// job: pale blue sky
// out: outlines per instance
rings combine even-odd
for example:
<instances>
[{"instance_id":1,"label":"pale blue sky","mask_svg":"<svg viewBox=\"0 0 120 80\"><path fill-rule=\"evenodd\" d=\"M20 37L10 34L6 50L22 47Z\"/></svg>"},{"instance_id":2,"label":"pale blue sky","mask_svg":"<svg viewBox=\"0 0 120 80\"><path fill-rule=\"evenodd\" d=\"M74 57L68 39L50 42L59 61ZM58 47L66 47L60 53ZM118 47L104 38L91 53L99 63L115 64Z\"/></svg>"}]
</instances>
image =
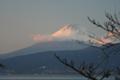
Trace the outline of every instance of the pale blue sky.
<instances>
[{"instance_id":1,"label":"pale blue sky","mask_svg":"<svg viewBox=\"0 0 120 80\"><path fill-rule=\"evenodd\" d=\"M90 16L101 21L104 20L104 15L105 11L110 12L112 13L116 11L120 11L120 0L0 0L0 52L7 52L22 48L26 47L34 43L30 38L32 34L38 34L36 33L45 34L49 34L57 30L61 25L68 24L80 24L80 27L88 27L92 26L87 19L87 16Z\"/></svg>"}]
</instances>

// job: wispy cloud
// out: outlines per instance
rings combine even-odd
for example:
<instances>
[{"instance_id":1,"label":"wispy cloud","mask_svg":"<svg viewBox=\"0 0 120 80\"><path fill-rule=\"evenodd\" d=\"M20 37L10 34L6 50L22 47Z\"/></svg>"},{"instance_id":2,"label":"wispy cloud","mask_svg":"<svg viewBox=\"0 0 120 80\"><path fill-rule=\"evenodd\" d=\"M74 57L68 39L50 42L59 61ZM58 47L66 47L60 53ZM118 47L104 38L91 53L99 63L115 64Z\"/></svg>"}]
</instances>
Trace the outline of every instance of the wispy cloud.
<instances>
[{"instance_id":1,"label":"wispy cloud","mask_svg":"<svg viewBox=\"0 0 120 80\"><path fill-rule=\"evenodd\" d=\"M41 42L52 41L53 39L54 38L50 35L43 35L39 34L35 34L33 35L32 36L32 40L36 42Z\"/></svg>"},{"instance_id":2,"label":"wispy cloud","mask_svg":"<svg viewBox=\"0 0 120 80\"><path fill-rule=\"evenodd\" d=\"M87 32L87 29L82 27L82 28L79 29L77 26L69 24L68 24L66 25L65 25L55 32L51 34L46 35L36 34L32 35L32 40L36 42L44 42L48 41L61 40L67 40L65 39L70 40L75 40L84 41L85 42L90 40L90 38Z\"/></svg>"},{"instance_id":3,"label":"wispy cloud","mask_svg":"<svg viewBox=\"0 0 120 80\"><path fill-rule=\"evenodd\" d=\"M91 36L91 35L86 28L82 27L81 29L75 28L75 26L68 24L64 26L57 31L51 34L47 35L36 34L32 35L32 40L36 42L47 42L58 40L56 41L60 40L58 41L63 40L67 40L65 39L70 40L77 40L85 42L87 42L92 41L90 42L95 43L101 45L109 43L112 43L113 41L113 37L112 39L113 35L113 34L109 32L106 36L102 37L104 36L97 38L95 36Z\"/></svg>"}]
</instances>

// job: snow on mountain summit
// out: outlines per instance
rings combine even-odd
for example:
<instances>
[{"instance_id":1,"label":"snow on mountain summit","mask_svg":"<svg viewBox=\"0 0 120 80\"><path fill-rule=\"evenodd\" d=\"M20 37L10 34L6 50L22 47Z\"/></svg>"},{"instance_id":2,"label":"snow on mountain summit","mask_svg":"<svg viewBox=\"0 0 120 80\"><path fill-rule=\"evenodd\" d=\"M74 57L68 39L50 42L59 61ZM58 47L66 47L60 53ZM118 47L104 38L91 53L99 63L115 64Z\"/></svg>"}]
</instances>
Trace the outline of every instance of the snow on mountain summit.
<instances>
[{"instance_id":1,"label":"snow on mountain summit","mask_svg":"<svg viewBox=\"0 0 120 80\"><path fill-rule=\"evenodd\" d=\"M75 26L71 24L68 24L64 26L57 31L52 34L53 37L68 37L76 35L79 31L76 26Z\"/></svg>"},{"instance_id":2,"label":"snow on mountain summit","mask_svg":"<svg viewBox=\"0 0 120 80\"><path fill-rule=\"evenodd\" d=\"M68 24L62 27L57 31L52 34L52 36L57 38L67 40L72 40L70 39L75 40L76 40L84 42L90 44L91 43L97 45L103 45L111 43L114 43L115 41L115 39L112 33L108 32L106 36L101 36L103 37L96 38L96 36L92 35L89 33L88 32L86 28L84 27L79 27L78 29L78 26L70 24Z\"/></svg>"},{"instance_id":3,"label":"snow on mountain summit","mask_svg":"<svg viewBox=\"0 0 120 80\"><path fill-rule=\"evenodd\" d=\"M33 38L32 36L33 41L40 42L44 42L55 41L58 40L56 41L67 40L76 40L83 41L84 42L89 41L90 38L87 34L87 32L85 28L83 29L84 28L80 28L77 26L72 24L68 24L61 27L61 28L51 34L47 35L40 35L42 34L33 35Z\"/></svg>"},{"instance_id":4,"label":"snow on mountain summit","mask_svg":"<svg viewBox=\"0 0 120 80\"><path fill-rule=\"evenodd\" d=\"M97 38L93 35L92 35L89 33L88 32L86 28L84 27L78 27L78 25L68 24L61 27L61 28L51 34L45 35L37 34L32 36L33 41L38 42L49 42L54 41L69 40L76 40L84 42L89 44L90 42L94 43L98 45L103 45L108 43L112 43L113 41L110 39L111 37L110 38L105 36L98 38Z\"/></svg>"}]
</instances>

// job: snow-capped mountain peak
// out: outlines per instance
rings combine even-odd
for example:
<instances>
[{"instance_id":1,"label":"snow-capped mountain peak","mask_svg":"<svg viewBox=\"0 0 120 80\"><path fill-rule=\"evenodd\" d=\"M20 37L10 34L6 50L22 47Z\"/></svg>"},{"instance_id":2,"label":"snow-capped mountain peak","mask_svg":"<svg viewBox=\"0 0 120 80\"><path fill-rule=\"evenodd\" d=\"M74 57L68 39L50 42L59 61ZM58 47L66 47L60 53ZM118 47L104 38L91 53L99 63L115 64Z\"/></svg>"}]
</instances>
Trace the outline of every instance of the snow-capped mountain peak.
<instances>
[{"instance_id":1,"label":"snow-capped mountain peak","mask_svg":"<svg viewBox=\"0 0 120 80\"><path fill-rule=\"evenodd\" d=\"M97 45L103 45L108 43L112 43L112 40L105 36L105 37L96 38L95 36L90 34L89 32L88 34L87 28L83 27L79 27L78 29L78 25L68 24L61 27L61 28L51 34L45 35L37 34L32 36L33 41L40 42L49 42L54 41L69 40L76 40L84 42L89 44L91 43L89 42L94 43Z\"/></svg>"},{"instance_id":2,"label":"snow-capped mountain peak","mask_svg":"<svg viewBox=\"0 0 120 80\"><path fill-rule=\"evenodd\" d=\"M79 29L77 29L77 27L71 24L68 24L64 26L57 31L52 34L53 37L68 37L76 35L79 31Z\"/></svg>"},{"instance_id":3,"label":"snow-capped mountain peak","mask_svg":"<svg viewBox=\"0 0 120 80\"><path fill-rule=\"evenodd\" d=\"M39 42L45 42L54 41L69 40L76 40L81 41L87 43L85 42L89 42L90 39L91 41L91 36L90 38L88 34L87 31L88 33L87 29L86 29L83 27L78 27L78 25L70 24L68 24L61 27L61 28L51 34L47 35L42 35L38 34L34 36L33 35L33 40Z\"/></svg>"}]
</instances>

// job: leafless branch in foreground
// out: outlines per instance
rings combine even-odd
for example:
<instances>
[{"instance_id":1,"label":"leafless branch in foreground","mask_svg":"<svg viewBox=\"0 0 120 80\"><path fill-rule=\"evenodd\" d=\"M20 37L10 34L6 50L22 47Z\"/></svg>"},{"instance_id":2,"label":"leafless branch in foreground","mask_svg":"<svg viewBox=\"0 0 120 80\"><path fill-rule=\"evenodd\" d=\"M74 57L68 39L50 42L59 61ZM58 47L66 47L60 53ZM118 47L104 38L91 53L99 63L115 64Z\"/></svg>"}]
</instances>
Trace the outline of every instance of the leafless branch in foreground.
<instances>
[{"instance_id":1,"label":"leafless branch in foreground","mask_svg":"<svg viewBox=\"0 0 120 80\"><path fill-rule=\"evenodd\" d=\"M60 57L55 54L55 56L57 59L59 61L66 66L70 68L79 74L85 77L86 78L90 79L91 80L104 80L102 79L107 78L111 75L111 71L109 70L104 70L98 69L100 68L96 66L98 65L92 64L86 64L84 61L81 65L80 63L80 67L76 67L74 62L72 61L73 60L69 61L65 58L66 59L61 59Z\"/></svg>"}]
</instances>

